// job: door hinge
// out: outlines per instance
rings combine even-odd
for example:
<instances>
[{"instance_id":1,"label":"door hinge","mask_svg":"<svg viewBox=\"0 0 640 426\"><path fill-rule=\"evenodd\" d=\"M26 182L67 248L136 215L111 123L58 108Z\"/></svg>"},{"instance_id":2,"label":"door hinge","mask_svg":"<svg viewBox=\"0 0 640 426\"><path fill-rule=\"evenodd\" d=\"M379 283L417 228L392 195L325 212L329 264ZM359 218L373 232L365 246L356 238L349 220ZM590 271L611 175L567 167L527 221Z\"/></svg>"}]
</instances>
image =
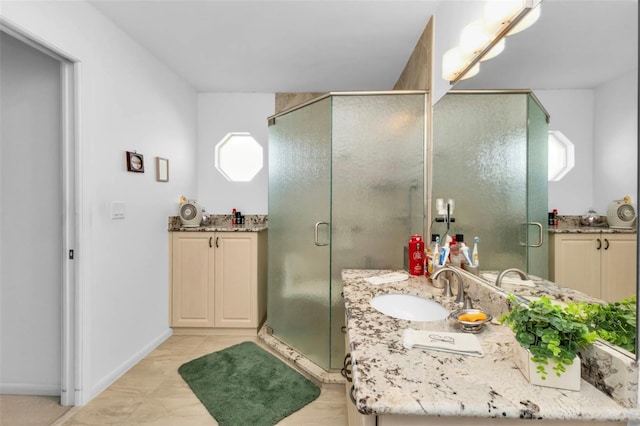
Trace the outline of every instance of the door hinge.
<instances>
[{"instance_id":1,"label":"door hinge","mask_svg":"<svg viewBox=\"0 0 640 426\"><path fill-rule=\"evenodd\" d=\"M74 250L70 249L72 250L69 250L68 255L68 259L73 260L74 258Z\"/></svg>"}]
</instances>

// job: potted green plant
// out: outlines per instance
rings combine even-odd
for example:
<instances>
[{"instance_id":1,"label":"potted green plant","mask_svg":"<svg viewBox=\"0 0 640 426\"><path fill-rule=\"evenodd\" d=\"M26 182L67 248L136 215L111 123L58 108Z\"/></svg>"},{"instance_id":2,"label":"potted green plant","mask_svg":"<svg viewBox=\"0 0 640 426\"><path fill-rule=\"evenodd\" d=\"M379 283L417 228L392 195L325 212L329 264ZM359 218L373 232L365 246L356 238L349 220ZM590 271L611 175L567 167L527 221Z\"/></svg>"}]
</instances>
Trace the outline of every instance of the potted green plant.
<instances>
[{"instance_id":1,"label":"potted green plant","mask_svg":"<svg viewBox=\"0 0 640 426\"><path fill-rule=\"evenodd\" d=\"M636 339L636 324L637 320L636 297L633 297L616 302L603 304L582 302L577 302L569 303L568 307L576 310L576 314L585 319L585 324L601 338L632 353L635 353Z\"/></svg>"},{"instance_id":2,"label":"potted green plant","mask_svg":"<svg viewBox=\"0 0 640 426\"><path fill-rule=\"evenodd\" d=\"M508 295L511 306L510 312L502 316L501 321L511 327L520 346L516 355L516 363L525 376L531 383L543 386L554 387L572 390L580 390L580 360L577 354L579 350L585 348L597 338L596 333L589 330L578 310L567 308L554 303L546 296L526 304L518 303L513 295ZM547 367L551 368L552 374L548 371Z\"/></svg>"}]
</instances>

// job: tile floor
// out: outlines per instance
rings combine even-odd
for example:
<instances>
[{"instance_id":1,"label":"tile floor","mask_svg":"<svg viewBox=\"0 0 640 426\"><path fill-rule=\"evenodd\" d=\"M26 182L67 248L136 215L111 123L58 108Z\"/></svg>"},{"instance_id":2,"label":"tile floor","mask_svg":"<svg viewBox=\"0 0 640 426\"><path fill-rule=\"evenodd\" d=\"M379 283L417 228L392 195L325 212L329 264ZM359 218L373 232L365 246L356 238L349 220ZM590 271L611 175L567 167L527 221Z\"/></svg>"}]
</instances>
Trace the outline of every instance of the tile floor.
<instances>
[{"instance_id":1,"label":"tile floor","mask_svg":"<svg viewBox=\"0 0 640 426\"><path fill-rule=\"evenodd\" d=\"M5 394L0 396L0 426L37 426L50 425L67 412L72 407L60 406L60 396L9 395Z\"/></svg>"},{"instance_id":2,"label":"tile floor","mask_svg":"<svg viewBox=\"0 0 640 426\"><path fill-rule=\"evenodd\" d=\"M217 423L206 410L177 372L179 366L193 359L244 341L253 341L273 353L267 346L256 338L228 336L172 336L103 392L83 407L75 407L53 425L58 426L101 425L113 424L118 425L216 425ZM329 425L334 426L347 425L346 401L344 385L334 384L324 384L319 398L281 421L279 425L295 426L293 425Z\"/></svg>"}]
</instances>

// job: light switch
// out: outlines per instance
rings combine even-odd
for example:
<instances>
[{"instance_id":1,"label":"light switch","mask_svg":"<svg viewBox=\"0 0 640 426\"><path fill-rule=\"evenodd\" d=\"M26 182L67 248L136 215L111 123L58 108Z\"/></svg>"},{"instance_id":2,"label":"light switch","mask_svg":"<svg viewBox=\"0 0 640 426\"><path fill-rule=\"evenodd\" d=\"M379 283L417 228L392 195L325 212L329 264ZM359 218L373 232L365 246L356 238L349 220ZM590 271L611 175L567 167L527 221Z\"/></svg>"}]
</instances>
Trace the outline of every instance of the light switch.
<instances>
[{"instance_id":1,"label":"light switch","mask_svg":"<svg viewBox=\"0 0 640 426\"><path fill-rule=\"evenodd\" d=\"M111 204L111 218L114 219L124 219L125 217L125 203L123 202L117 201L113 201Z\"/></svg>"}]
</instances>

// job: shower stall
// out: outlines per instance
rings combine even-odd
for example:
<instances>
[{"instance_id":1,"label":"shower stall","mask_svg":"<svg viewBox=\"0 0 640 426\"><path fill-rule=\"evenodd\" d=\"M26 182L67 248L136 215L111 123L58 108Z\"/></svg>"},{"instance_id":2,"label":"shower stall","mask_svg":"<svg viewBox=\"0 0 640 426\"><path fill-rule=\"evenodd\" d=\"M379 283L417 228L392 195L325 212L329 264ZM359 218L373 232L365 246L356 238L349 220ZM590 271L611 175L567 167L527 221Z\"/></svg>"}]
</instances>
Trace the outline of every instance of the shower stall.
<instances>
[{"instance_id":1,"label":"shower stall","mask_svg":"<svg viewBox=\"0 0 640 426\"><path fill-rule=\"evenodd\" d=\"M414 91L330 93L269 118L269 212L268 301L267 324L275 336L324 369L341 368L344 356L344 310L341 275L342 269L402 269L404 265L403 249L412 234L423 235L425 227L425 174L427 93Z\"/></svg>"}]
</instances>

